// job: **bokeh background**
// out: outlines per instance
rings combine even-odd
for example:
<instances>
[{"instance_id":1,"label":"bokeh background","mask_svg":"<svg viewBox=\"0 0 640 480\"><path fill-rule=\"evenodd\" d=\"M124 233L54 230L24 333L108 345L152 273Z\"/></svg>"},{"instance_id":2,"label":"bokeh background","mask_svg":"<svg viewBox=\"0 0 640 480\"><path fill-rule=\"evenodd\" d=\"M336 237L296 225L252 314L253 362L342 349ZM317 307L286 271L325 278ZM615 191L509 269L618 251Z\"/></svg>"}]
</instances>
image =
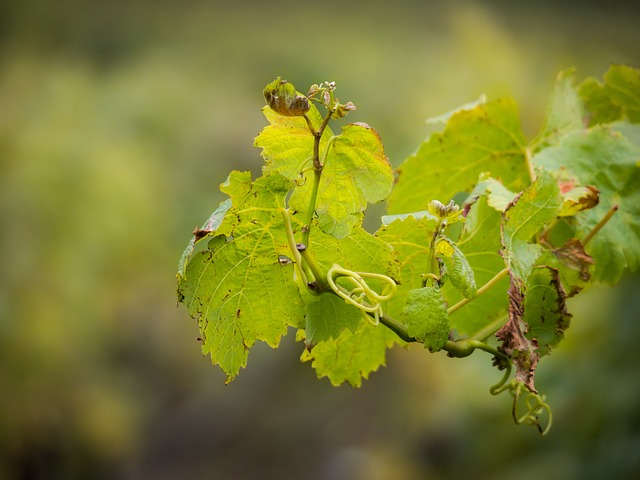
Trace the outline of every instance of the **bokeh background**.
<instances>
[{"instance_id":1,"label":"bokeh background","mask_svg":"<svg viewBox=\"0 0 640 480\"><path fill-rule=\"evenodd\" d=\"M398 165L426 135L425 119L487 94L489 98L513 95L520 106L525 133L533 137L544 113L546 98L558 70L575 66L579 78L602 74L611 63L640 64L640 10L636 1L457 1L275 2L9 0L0 3L0 479L437 479L459 478L562 479L640 478L640 304L638 276L628 276L616 288L596 287L571 303L575 315L565 343L541 364L537 382L555 411L555 425L544 439L534 429L512 424L509 399L488 394L498 375L482 353L461 361L415 349L391 351L387 364L359 389L332 387L297 360L302 347L288 337L277 352L258 345L249 356L249 367L228 387L223 374L199 353L197 325L176 302L174 271L192 229L206 218L222 198L217 188L232 168L260 171L260 156L251 143L264 124L262 87L279 75L303 89L324 79L338 82L338 96L359 106L349 120L368 122L380 132L393 165ZM373 226L379 209L366 220Z\"/></svg>"}]
</instances>

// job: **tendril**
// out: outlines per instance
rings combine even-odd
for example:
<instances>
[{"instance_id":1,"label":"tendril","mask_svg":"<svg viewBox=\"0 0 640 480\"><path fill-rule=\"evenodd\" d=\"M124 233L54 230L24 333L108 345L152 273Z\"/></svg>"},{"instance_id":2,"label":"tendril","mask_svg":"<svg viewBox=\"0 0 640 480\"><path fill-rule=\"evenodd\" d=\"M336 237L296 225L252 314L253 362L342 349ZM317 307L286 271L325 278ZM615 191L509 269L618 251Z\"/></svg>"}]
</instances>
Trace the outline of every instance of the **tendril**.
<instances>
[{"instance_id":1,"label":"tendril","mask_svg":"<svg viewBox=\"0 0 640 480\"><path fill-rule=\"evenodd\" d=\"M378 325L383 314L381 302L388 300L395 294L397 289L396 282L388 276L380 274L364 272L355 272L334 264L327 273L327 281L333 292L342 298L348 303L354 306L360 310L365 318L374 325ZM381 293L377 292L370 287L365 278L379 280L385 283ZM343 277L353 288L349 289L337 284L336 280Z\"/></svg>"},{"instance_id":2,"label":"tendril","mask_svg":"<svg viewBox=\"0 0 640 480\"><path fill-rule=\"evenodd\" d=\"M514 422L518 425L529 425L537 428L541 435L545 435L549 432L552 425L552 412L550 407L545 401L545 396L528 391L524 397L523 394L526 389L525 384L514 378L509 383L494 391L493 388L491 393L496 394L506 390L513 396L512 415ZM541 418L546 414L547 419L545 427L541 422ZM525 412L521 414L517 411L522 409L519 405L525 406ZM520 401L523 397L525 401Z\"/></svg>"}]
</instances>

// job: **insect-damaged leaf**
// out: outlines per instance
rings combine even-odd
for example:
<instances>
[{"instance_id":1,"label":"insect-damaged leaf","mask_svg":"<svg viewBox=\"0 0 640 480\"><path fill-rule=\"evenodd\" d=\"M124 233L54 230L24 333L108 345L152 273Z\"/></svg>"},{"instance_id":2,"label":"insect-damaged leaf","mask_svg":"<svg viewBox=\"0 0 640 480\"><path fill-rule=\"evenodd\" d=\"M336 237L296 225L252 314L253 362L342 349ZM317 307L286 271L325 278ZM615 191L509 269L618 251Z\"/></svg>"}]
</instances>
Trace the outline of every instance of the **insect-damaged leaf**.
<instances>
[{"instance_id":1,"label":"insect-damaged leaf","mask_svg":"<svg viewBox=\"0 0 640 480\"><path fill-rule=\"evenodd\" d=\"M206 250L196 253L187 263L178 285L180 299L187 307L191 316L198 319L202 340L203 353L210 354L212 362L219 365L227 375L229 381L246 365L248 349L259 339L276 348L289 325L299 326L304 316L299 293L293 279L293 263L278 261L281 256L290 255L281 216L282 202L291 185L289 181L277 174L251 181L249 172L233 172L222 189L230 195L232 204L216 231L217 235L211 239Z\"/></svg>"}]
</instances>

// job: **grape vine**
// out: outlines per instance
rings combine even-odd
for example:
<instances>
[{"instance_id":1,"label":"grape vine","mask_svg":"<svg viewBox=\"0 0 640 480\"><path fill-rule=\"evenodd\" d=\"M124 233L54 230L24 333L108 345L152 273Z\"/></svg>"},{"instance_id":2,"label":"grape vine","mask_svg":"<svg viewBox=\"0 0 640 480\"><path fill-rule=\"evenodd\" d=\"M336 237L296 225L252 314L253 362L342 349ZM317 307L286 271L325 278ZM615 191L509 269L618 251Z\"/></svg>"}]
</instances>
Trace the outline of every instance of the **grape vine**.
<instances>
[{"instance_id":1,"label":"grape vine","mask_svg":"<svg viewBox=\"0 0 640 480\"><path fill-rule=\"evenodd\" d=\"M550 96L546 117L537 137L527 142L521 130L515 103L509 99L475 102L433 120L442 124L440 131L431 134L394 172L377 131L365 123L351 123L334 134L329 124L356 109L352 102L340 103L333 81L311 86L307 94L299 93L292 84L278 78L264 88L266 126L254 140L264 159L262 176L253 180L249 172L232 171L220 190L228 196L201 227L195 229L178 267L178 298L198 322L202 351L232 379L247 365L248 351L258 339L276 348L290 327L304 345L301 358L335 386L346 382L356 387L385 362L385 351L392 346L418 342L431 352L445 351L450 357L463 358L478 350L491 354L495 366L504 372L500 381L489 389L495 395L508 391L513 397L512 415L517 424L535 425L543 435L551 426L551 409L533 382L537 365L562 340L571 318L565 301L598 280L614 285L626 270L635 270L640 260L640 70L615 64L605 74L602 81L590 78L577 84L572 71L561 72ZM387 210L379 229L373 235L362 228L366 205L387 200Z\"/></svg>"}]
</instances>

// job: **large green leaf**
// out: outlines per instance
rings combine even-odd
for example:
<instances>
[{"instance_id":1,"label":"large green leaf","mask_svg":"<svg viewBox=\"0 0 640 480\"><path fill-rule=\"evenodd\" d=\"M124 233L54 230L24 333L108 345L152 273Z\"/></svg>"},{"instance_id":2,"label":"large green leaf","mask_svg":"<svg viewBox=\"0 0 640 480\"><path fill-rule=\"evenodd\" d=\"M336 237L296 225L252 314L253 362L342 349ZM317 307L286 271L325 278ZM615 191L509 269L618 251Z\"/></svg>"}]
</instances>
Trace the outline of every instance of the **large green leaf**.
<instances>
[{"instance_id":1,"label":"large green leaf","mask_svg":"<svg viewBox=\"0 0 640 480\"><path fill-rule=\"evenodd\" d=\"M587 130L573 132L565 136L557 146L545 149L534 156L532 160L535 164L554 171L564 181L580 186L592 185L600 190L600 204L594 208L578 213L574 218L578 238L584 238L598 223L615 204L620 208L585 248L595 261L594 278L613 284L619 279L624 269L635 270L640 262L640 169L637 164L640 160L640 147L631 143L628 139L616 131L604 126L597 126Z\"/></svg>"},{"instance_id":2,"label":"large green leaf","mask_svg":"<svg viewBox=\"0 0 640 480\"><path fill-rule=\"evenodd\" d=\"M531 143L531 149L535 151L550 145L556 144L562 136L571 131L584 128L584 123L585 109L582 101L575 87L574 82L573 69L560 72L553 90L550 95L545 118L542 128L535 139Z\"/></svg>"},{"instance_id":3,"label":"large green leaf","mask_svg":"<svg viewBox=\"0 0 640 480\"><path fill-rule=\"evenodd\" d=\"M518 115L514 102L507 99L479 105L472 109L459 111L451 116L443 132L433 134L421 145L416 153L404 161L398 170L398 180L389 200L388 213L403 213L425 209L428 203L434 199L446 203L459 192L470 192L476 184L480 174L484 172L499 180L509 189L519 191L525 187L528 180L526 157L526 143L522 134Z\"/></svg>"},{"instance_id":4,"label":"large green leaf","mask_svg":"<svg viewBox=\"0 0 640 480\"><path fill-rule=\"evenodd\" d=\"M588 78L579 85L578 91L590 113L590 125L610 123L617 120L626 119L635 123L640 122L640 70L629 66L621 65L612 65L604 75L602 83L594 78Z\"/></svg>"},{"instance_id":5,"label":"large green leaf","mask_svg":"<svg viewBox=\"0 0 640 480\"><path fill-rule=\"evenodd\" d=\"M512 274L523 280L527 278L531 268L542 253L542 249L538 244L530 243L531 238L546 225L556 218L562 205L562 200L556 180L550 173L544 170L539 170L537 178L512 204L503 214L502 233L502 239L503 247L502 254L506 264Z\"/></svg>"},{"instance_id":6,"label":"large green leaf","mask_svg":"<svg viewBox=\"0 0 640 480\"><path fill-rule=\"evenodd\" d=\"M212 362L221 366L230 382L242 367L246 366L248 350L258 339L275 348L289 326L301 326L303 310L299 293L294 281L293 263L280 261L281 256L290 255L282 220L283 199L291 187L291 182L276 174L251 182L250 173L233 172L222 189L230 195L232 204L206 249L195 254L188 262L179 280L179 295L193 317L198 319L201 333L203 353L210 354Z\"/></svg>"}]
</instances>

